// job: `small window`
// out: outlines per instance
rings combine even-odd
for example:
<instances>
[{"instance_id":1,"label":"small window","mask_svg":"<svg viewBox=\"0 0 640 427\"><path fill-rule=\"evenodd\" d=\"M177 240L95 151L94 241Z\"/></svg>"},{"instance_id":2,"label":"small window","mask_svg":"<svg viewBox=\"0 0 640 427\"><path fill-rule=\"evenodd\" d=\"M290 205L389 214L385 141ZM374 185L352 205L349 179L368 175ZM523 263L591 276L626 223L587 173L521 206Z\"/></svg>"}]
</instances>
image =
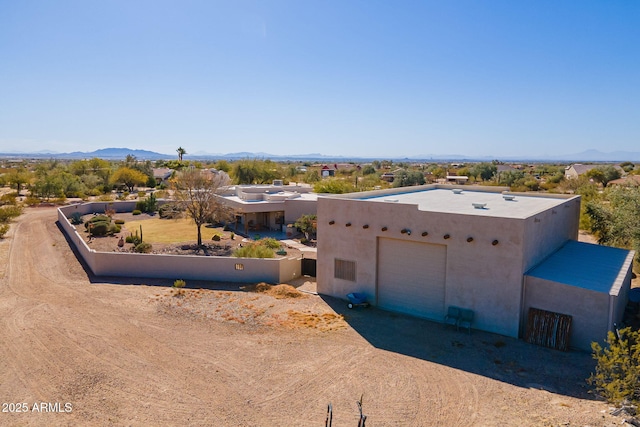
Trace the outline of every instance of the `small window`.
<instances>
[{"instance_id":1,"label":"small window","mask_svg":"<svg viewBox=\"0 0 640 427\"><path fill-rule=\"evenodd\" d=\"M235 266L235 270L244 270L244 265L240 263L236 263Z\"/></svg>"},{"instance_id":2,"label":"small window","mask_svg":"<svg viewBox=\"0 0 640 427\"><path fill-rule=\"evenodd\" d=\"M340 279L351 281L356 281L356 265L355 261L344 260L340 259L334 259L334 277Z\"/></svg>"}]
</instances>

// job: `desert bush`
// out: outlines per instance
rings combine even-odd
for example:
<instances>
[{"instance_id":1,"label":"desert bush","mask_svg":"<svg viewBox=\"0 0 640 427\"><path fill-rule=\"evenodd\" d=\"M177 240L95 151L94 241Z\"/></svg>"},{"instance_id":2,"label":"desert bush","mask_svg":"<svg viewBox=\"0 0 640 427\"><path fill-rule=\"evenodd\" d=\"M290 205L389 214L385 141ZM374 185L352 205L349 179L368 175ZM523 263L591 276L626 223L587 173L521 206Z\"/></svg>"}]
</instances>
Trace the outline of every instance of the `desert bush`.
<instances>
[{"instance_id":1,"label":"desert bush","mask_svg":"<svg viewBox=\"0 0 640 427\"><path fill-rule=\"evenodd\" d=\"M266 237L268 238L263 238L259 240L259 243L271 249L279 249L281 245L279 241L273 238L270 238Z\"/></svg>"},{"instance_id":2,"label":"desert bush","mask_svg":"<svg viewBox=\"0 0 640 427\"><path fill-rule=\"evenodd\" d=\"M75 225L79 225L83 223L82 219L82 215L78 212L75 212L71 215L70 220L71 224Z\"/></svg>"},{"instance_id":3,"label":"desert bush","mask_svg":"<svg viewBox=\"0 0 640 427\"><path fill-rule=\"evenodd\" d=\"M25 198L24 203L25 205L29 206L33 206L37 205L41 203L41 200L38 198L33 196L29 196Z\"/></svg>"},{"instance_id":4,"label":"desert bush","mask_svg":"<svg viewBox=\"0 0 640 427\"><path fill-rule=\"evenodd\" d=\"M173 286L175 288L183 288L186 286L186 282L185 281L181 279L178 279L174 281Z\"/></svg>"},{"instance_id":5,"label":"desert bush","mask_svg":"<svg viewBox=\"0 0 640 427\"><path fill-rule=\"evenodd\" d=\"M22 212L22 208L19 206L9 205L0 207L0 223L8 222L14 218L20 216Z\"/></svg>"},{"instance_id":6,"label":"desert bush","mask_svg":"<svg viewBox=\"0 0 640 427\"><path fill-rule=\"evenodd\" d=\"M101 221L97 222L92 222L90 227L90 231L93 236L104 236L108 234L110 225L108 222L104 221Z\"/></svg>"},{"instance_id":7,"label":"desert bush","mask_svg":"<svg viewBox=\"0 0 640 427\"><path fill-rule=\"evenodd\" d=\"M135 209L141 212L147 211L146 210L146 204L145 200L141 199L136 200L136 204Z\"/></svg>"},{"instance_id":8,"label":"desert bush","mask_svg":"<svg viewBox=\"0 0 640 427\"><path fill-rule=\"evenodd\" d=\"M112 219L108 216L104 215L95 215L88 219L85 223L85 228L88 228L90 224L98 222L105 222L110 223Z\"/></svg>"},{"instance_id":9,"label":"desert bush","mask_svg":"<svg viewBox=\"0 0 640 427\"><path fill-rule=\"evenodd\" d=\"M215 241L220 241L221 239L220 235L216 234L215 234L212 236L212 240Z\"/></svg>"},{"instance_id":10,"label":"desert bush","mask_svg":"<svg viewBox=\"0 0 640 427\"><path fill-rule=\"evenodd\" d=\"M609 331L605 348L596 342L592 342L593 357L597 362L595 371L588 380L590 384L595 385L595 392L612 404L621 405L625 400L637 406L640 402L640 331L635 331L628 327L614 332Z\"/></svg>"},{"instance_id":11,"label":"desert bush","mask_svg":"<svg viewBox=\"0 0 640 427\"><path fill-rule=\"evenodd\" d=\"M126 243L130 243L136 245L140 244L142 241L139 235L137 229L135 235L131 234L125 238Z\"/></svg>"},{"instance_id":12,"label":"desert bush","mask_svg":"<svg viewBox=\"0 0 640 427\"><path fill-rule=\"evenodd\" d=\"M259 243L255 242L254 243L250 243L245 246L238 248L233 252L232 256L242 258L274 258L275 255L273 250Z\"/></svg>"},{"instance_id":13,"label":"desert bush","mask_svg":"<svg viewBox=\"0 0 640 427\"><path fill-rule=\"evenodd\" d=\"M140 215L142 213L141 210L136 209L132 211L132 215Z\"/></svg>"},{"instance_id":14,"label":"desert bush","mask_svg":"<svg viewBox=\"0 0 640 427\"><path fill-rule=\"evenodd\" d=\"M161 206L158 211L161 218L166 219L174 219L182 217L183 211L177 204L173 203L168 203Z\"/></svg>"},{"instance_id":15,"label":"desert bush","mask_svg":"<svg viewBox=\"0 0 640 427\"><path fill-rule=\"evenodd\" d=\"M16 205L17 203L16 199L17 197L17 193L13 192L11 193L3 194L0 198L0 205Z\"/></svg>"},{"instance_id":16,"label":"desert bush","mask_svg":"<svg viewBox=\"0 0 640 427\"><path fill-rule=\"evenodd\" d=\"M125 223L126 222L122 219L117 219L113 222L115 222L115 224L121 225Z\"/></svg>"},{"instance_id":17,"label":"desert bush","mask_svg":"<svg viewBox=\"0 0 640 427\"><path fill-rule=\"evenodd\" d=\"M134 252L139 253L149 253L152 251L152 247L151 243L144 242L137 244L134 248Z\"/></svg>"},{"instance_id":18,"label":"desert bush","mask_svg":"<svg viewBox=\"0 0 640 427\"><path fill-rule=\"evenodd\" d=\"M4 237L9 230L9 224L0 224L0 239L4 238Z\"/></svg>"}]
</instances>

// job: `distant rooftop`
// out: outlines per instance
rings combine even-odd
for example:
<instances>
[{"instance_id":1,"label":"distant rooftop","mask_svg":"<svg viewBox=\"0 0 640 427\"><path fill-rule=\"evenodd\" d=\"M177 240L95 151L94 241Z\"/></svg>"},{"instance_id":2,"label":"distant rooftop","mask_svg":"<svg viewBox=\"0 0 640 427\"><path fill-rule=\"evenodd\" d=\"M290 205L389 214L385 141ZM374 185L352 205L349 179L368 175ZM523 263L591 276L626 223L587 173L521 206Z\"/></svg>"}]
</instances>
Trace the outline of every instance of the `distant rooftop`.
<instances>
[{"instance_id":1,"label":"distant rooftop","mask_svg":"<svg viewBox=\"0 0 640 427\"><path fill-rule=\"evenodd\" d=\"M393 203L417 205L419 210L426 211L510 218L527 218L541 212L564 204L570 196L547 195L547 196L536 193L529 195L525 193L503 193L500 189L492 190L488 187L474 190L471 186L466 187L433 186L429 188L421 187L421 190L409 191L400 188L396 193L386 190L370 192L362 197L353 196L349 198L381 203Z\"/></svg>"},{"instance_id":2,"label":"distant rooftop","mask_svg":"<svg viewBox=\"0 0 640 427\"><path fill-rule=\"evenodd\" d=\"M570 240L548 258L528 272L527 275L534 277L613 295L617 295L624 279L621 275L627 272L629 264L633 261L634 251L574 241Z\"/></svg>"}]
</instances>

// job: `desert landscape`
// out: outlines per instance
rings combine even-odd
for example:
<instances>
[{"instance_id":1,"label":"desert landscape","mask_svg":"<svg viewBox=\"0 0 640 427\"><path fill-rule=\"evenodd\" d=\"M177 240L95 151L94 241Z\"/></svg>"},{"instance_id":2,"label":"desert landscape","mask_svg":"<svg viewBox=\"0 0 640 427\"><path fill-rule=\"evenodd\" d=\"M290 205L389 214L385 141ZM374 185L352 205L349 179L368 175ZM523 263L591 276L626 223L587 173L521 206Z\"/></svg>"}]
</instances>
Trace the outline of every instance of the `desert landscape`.
<instances>
[{"instance_id":1,"label":"desert landscape","mask_svg":"<svg viewBox=\"0 0 640 427\"><path fill-rule=\"evenodd\" d=\"M28 208L0 243L0 365L0 399L8 410L0 412L0 425L41 426L110 425L277 426L324 425L328 403L333 407L333 426L356 426L359 415L356 402L361 399L368 426L610 426L622 424L621 418L610 415L610 406L591 395L586 381L594 366L590 354L549 350L506 337L475 331L468 334L443 325L371 308L348 310L345 301L316 295L312 278L281 285L191 282L182 290L171 288L172 281L95 277L83 267L56 225L56 208Z\"/></svg>"}]
</instances>

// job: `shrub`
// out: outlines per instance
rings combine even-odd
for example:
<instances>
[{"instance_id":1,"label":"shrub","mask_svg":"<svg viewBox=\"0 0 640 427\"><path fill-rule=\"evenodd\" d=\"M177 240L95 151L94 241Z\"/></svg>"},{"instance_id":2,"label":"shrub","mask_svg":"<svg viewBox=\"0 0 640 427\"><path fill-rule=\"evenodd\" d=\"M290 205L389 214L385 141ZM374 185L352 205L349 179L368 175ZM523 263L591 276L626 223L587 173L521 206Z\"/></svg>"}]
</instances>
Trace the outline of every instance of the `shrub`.
<instances>
[{"instance_id":1,"label":"shrub","mask_svg":"<svg viewBox=\"0 0 640 427\"><path fill-rule=\"evenodd\" d=\"M214 234L212 238L213 241L220 241L221 239L220 235L216 234Z\"/></svg>"},{"instance_id":2,"label":"shrub","mask_svg":"<svg viewBox=\"0 0 640 427\"><path fill-rule=\"evenodd\" d=\"M277 240L273 238L267 238L269 237L259 240L259 243L271 249L276 249L280 248L280 242Z\"/></svg>"},{"instance_id":3,"label":"shrub","mask_svg":"<svg viewBox=\"0 0 640 427\"><path fill-rule=\"evenodd\" d=\"M16 203L17 193L13 192L12 193L8 193L1 196L0 197L0 204L16 205Z\"/></svg>"},{"instance_id":4,"label":"shrub","mask_svg":"<svg viewBox=\"0 0 640 427\"><path fill-rule=\"evenodd\" d=\"M115 222L115 224L121 225L125 223L125 221L121 219L117 219L113 222Z\"/></svg>"},{"instance_id":5,"label":"shrub","mask_svg":"<svg viewBox=\"0 0 640 427\"><path fill-rule=\"evenodd\" d=\"M90 227L90 231L91 235L96 236L104 236L108 234L110 225L108 222L104 221L100 221L98 222L92 222Z\"/></svg>"},{"instance_id":6,"label":"shrub","mask_svg":"<svg viewBox=\"0 0 640 427\"><path fill-rule=\"evenodd\" d=\"M131 234L125 238L126 243L130 243L136 245L140 244L142 242L141 239L138 234L137 229L135 235Z\"/></svg>"},{"instance_id":7,"label":"shrub","mask_svg":"<svg viewBox=\"0 0 640 427\"><path fill-rule=\"evenodd\" d=\"M174 281L173 286L175 288L183 288L186 286L186 282L185 281L181 279L178 279Z\"/></svg>"},{"instance_id":8,"label":"shrub","mask_svg":"<svg viewBox=\"0 0 640 427\"><path fill-rule=\"evenodd\" d=\"M6 206L0 207L0 223L8 222L12 219L18 217L22 212L22 208L19 206L8 205L10 206Z\"/></svg>"},{"instance_id":9,"label":"shrub","mask_svg":"<svg viewBox=\"0 0 640 427\"><path fill-rule=\"evenodd\" d=\"M28 206L33 206L37 205L41 203L41 201L39 198L31 196L29 196L25 198L24 203Z\"/></svg>"},{"instance_id":10,"label":"shrub","mask_svg":"<svg viewBox=\"0 0 640 427\"><path fill-rule=\"evenodd\" d=\"M132 211L132 214L135 215L139 215L143 212L140 211L142 210L136 209Z\"/></svg>"},{"instance_id":11,"label":"shrub","mask_svg":"<svg viewBox=\"0 0 640 427\"><path fill-rule=\"evenodd\" d=\"M74 212L71 216L70 221L73 225L79 225L83 223L82 219L82 215L78 212Z\"/></svg>"},{"instance_id":12,"label":"shrub","mask_svg":"<svg viewBox=\"0 0 640 427\"><path fill-rule=\"evenodd\" d=\"M589 383L595 386L595 392L611 403L618 405L628 401L635 405L640 404L640 331L634 331L630 328L625 328L618 331L617 335L610 331L604 348L596 342L592 342L593 357L597 362L596 369L589 379Z\"/></svg>"},{"instance_id":13,"label":"shrub","mask_svg":"<svg viewBox=\"0 0 640 427\"><path fill-rule=\"evenodd\" d=\"M146 211L146 203L144 200L140 199L136 202L135 210L142 212Z\"/></svg>"},{"instance_id":14,"label":"shrub","mask_svg":"<svg viewBox=\"0 0 640 427\"><path fill-rule=\"evenodd\" d=\"M166 219L171 219L180 218L182 215L182 211L178 205L174 203L168 203L161 206L158 211L161 218Z\"/></svg>"},{"instance_id":15,"label":"shrub","mask_svg":"<svg viewBox=\"0 0 640 427\"><path fill-rule=\"evenodd\" d=\"M139 253L149 253L152 251L152 247L151 243L144 242L137 244L134 248L134 252Z\"/></svg>"},{"instance_id":16,"label":"shrub","mask_svg":"<svg viewBox=\"0 0 640 427\"><path fill-rule=\"evenodd\" d=\"M9 224L1 224L0 227L0 239L4 237L9 230Z\"/></svg>"},{"instance_id":17,"label":"shrub","mask_svg":"<svg viewBox=\"0 0 640 427\"><path fill-rule=\"evenodd\" d=\"M89 223L102 222L111 222L111 218L109 216L103 215L96 215L92 217L85 222L85 226L89 227L88 226Z\"/></svg>"},{"instance_id":18,"label":"shrub","mask_svg":"<svg viewBox=\"0 0 640 427\"><path fill-rule=\"evenodd\" d=\"M235 250L232 255L235 257L244 258L274 258L275 255L273 250L261 244L253 242L246 245Z\"/></svg>"}]
</instances>

